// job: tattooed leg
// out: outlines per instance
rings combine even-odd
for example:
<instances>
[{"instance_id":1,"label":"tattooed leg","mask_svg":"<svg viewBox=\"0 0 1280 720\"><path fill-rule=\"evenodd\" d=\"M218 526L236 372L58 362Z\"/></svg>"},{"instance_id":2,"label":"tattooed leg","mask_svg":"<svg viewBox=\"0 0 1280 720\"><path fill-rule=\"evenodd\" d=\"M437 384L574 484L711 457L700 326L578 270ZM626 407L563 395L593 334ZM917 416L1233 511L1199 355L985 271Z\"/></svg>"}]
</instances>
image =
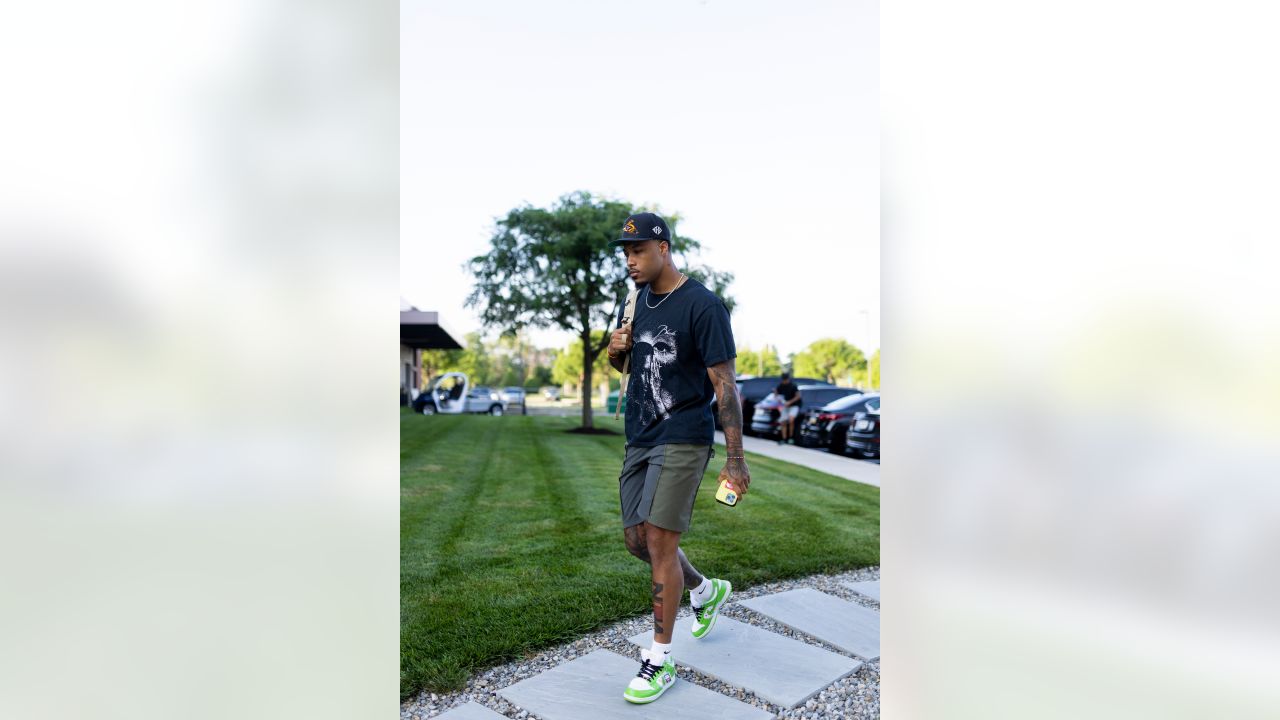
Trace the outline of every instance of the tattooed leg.
<instances>
[{"instance_id":1,"label":"tattooed leg","mask_svg":"<svg viewBox=\"0 0 1280 720\"><path fill-rule=\"evenodd\" d=\"M655 642L671 643L677 613L684 588L683 575L677 554L680 533L667 530L645 523L645 531L652 569Z\"/></svg>"},{"instance_id":2,"label":"tattooed leg","mask_svg":"<svg viewBox=\"0 0 1280 720\"><path fill-rule=\"evenodd\" d=\"M624 539L626 547L631 554L647 563L651 564L643 523L624 529ZM684 585L691 588L696 588L703 582L704 577L690 562L682 549L677 548L676 553L681 569Z\"/></svg>"},{"instance_id":3,"label":"tattooed leg","mask_svg":"<svg viewBox=\"0 0 1280 720\"><path fill-rule=\"evenodd\" d=\"M688 587L696 588L703 582L704 578L690 563L682 549L677 548L677 557L679 561L684 585Z\"/></svg>"}]
</instances>

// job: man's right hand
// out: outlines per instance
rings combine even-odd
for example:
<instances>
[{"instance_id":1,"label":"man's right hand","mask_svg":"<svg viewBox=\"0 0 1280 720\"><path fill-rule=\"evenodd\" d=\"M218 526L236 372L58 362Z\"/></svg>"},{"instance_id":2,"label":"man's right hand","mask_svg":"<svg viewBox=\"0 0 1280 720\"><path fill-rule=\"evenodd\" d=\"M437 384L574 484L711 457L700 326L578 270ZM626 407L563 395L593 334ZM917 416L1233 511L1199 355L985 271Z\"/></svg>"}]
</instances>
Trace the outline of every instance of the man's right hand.
<instances>
[{"instance_id":1,"label":"man's right hand","mask_svg":"<svg viewBox=\"0 0 1280 720\"><path fill-rule=\"evenodd\" d=\"M629 323L619 328L615 329L612 333L607 352L611 358L616 358L630 351L632 345L631 328Z\"/></svg>"}]
</instances>

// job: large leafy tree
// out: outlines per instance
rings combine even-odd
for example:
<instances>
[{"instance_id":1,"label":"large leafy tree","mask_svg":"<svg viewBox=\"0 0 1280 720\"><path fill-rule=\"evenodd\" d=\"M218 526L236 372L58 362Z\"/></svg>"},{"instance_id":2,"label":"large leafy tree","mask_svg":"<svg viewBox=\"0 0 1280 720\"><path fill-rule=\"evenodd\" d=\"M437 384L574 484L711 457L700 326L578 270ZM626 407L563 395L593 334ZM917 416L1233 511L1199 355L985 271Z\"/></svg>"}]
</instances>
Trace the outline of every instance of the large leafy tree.
<instances>
[{"instance_id":1,"label":"large leafy tree","mask_svg":"<svg viewBox=\"0 0 1280 720\"><path fill-rule=\"evenodd\" d=\"M766 344L759 352L745 347L738 350L736 366L737 371L742 374L751 374L761 377L781 374L783 367L775 347Z\"/></svg>"},{"instance_id":2,"label":"large leafy tree","mask_svg":"<svg viewBox=\"0 0 1280 720\"><path fill-rule=\"evenodd\" d=\"M621 251L608 243L617 237L627 216L642 210L624 202L596 197L586 191L564 195L549 209L522 205L497 220L488 253L471 259L466 266L475 277L475 285L465 304L479 310L483 324L510 332L527 326L569 330L580 340L583 357L583 387L592 388L595 361L607 346L608 333L593 337L592 330L611 329L628 284ZM733 275L687 265L681 269L719 295L732 311L733 301L725 293ZM698 250L701 244L677 233L678 215L665 214L672 233L672 249L678 256ZM593 428L590 392L582 392L582 428Z\"/></svg>"},{"instance_id":3,"label":"large leafy tree","mask_svg":"<svg viewBox=\"0 0 1280 720\"><path fill-rule=\"evenodd\" d=\"M843 339L831 338L824 338L811 343L807 348L793 356L793 367L795 376L820 378L832 383L855 374L859 378L864 377L867 369L867 361L863 351Z\"/></svg>"}]
</instances>

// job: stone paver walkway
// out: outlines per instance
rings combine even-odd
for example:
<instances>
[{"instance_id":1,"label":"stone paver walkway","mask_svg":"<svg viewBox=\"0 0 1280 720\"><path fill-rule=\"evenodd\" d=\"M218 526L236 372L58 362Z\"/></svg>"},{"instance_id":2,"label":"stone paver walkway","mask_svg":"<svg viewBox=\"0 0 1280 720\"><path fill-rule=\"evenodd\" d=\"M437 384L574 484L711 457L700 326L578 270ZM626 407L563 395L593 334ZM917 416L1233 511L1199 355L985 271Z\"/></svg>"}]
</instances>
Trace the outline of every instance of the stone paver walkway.
<instances>
[{"instance_id":1,"label":"stone paver walkway","mask_svg":"<svg viewBox=\"0 0 1280 720\"><path fill-rule=\"evenodd\" d=\"M769 713L718 693L678 679L655 703L635 706L622 698L623 690L636 672L637 661L606 650L598 650L499 691L507 700L547 720L593 720L622 717L648 719L669 718L673 720L761 720L772 717Z\"/></svg>"},{"instance_id":2,"label":"stone paver walkway","mask_svg":"<svg viewBox=\"0 0 1280 720\"><path fill-rule=\"evenodd\" d=\"M869 580L871 581L849 582L840 583L853 591L878 603L880 600L880 580Z\"/></svg>"},{"instance_id":3,"label":"stone paver walkway","mask_svg":"<svg viewBox=\"0 0 1280 720\"><path fill-rule=\"evenodd\" d=\"M692 617L678 620L673 634L672 657L677 666L687 666L704 674L748 691L779 706L793 709L832 683L856 671L861 665L859 661L726 617L720 617L711 633L701 640L691 638ZM637 646L647 648L654 642L652 630L629 638Z\"/></svg>"},{"instance_id":4,"label":"stone paver walkway","mask_svg":"<svg viewBox=\"0 0 1280 720\"><path fill-rule=\"evenodd\" d=\"M741 605L771 618L788 627L816 638L830 645L868 660L877 659L880 653L880 622L879 612L809 588L802 588L741 601Z\"/></svg>"},{"instance_id":5,"label":"stone paver walkway","mask_svg":"<svg viewBox=\"0 0 1280 720\"><path fill-rule=\"evenodd\" d=\"M752 703L766 702L790 712L879 656L879 612L811 588L797 588L730 602L727 607L740 607L774 622L772 630L722 615L711 633L700 641L690 636L692 618L686 614L676 622L671 651L677 667L688 670L656 703L634 706L623 699L622 691L638 669L638 652L631 658L602 648L497 690L497 694L516 707L517 717L531 716L545 720L596 720L600 718L688 718L692 720L762 720L774 715L739 699L745 697ZM439 714L444 720L491 720L505 716L473 701ZM868 597L880 598L878 581L842 584ZM780 634L782 626L825 643L823 647ZM636 647L649 647L653 634L651 630L626 638ZM737 617L755 620L736 610Z\"/></svg>"}]
</instances>

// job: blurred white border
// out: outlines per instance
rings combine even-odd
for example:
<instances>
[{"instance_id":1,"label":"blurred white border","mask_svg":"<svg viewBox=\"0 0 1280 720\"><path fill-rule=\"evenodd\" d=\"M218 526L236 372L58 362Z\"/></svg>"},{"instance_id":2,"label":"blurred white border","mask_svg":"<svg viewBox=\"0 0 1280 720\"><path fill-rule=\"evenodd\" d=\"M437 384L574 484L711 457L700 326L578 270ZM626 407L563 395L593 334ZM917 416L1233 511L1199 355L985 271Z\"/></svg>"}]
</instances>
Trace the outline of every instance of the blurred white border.
<instances>
[{"instance_id":1,"label":"blurred white border","mask_svg":"<svg viewBox=\"0 0 1280 720\"><path fill-rule=\"evenodd\" d=\"M398 7L395 3L275 2L11 4L0 11L0 83L6 107L0 135L0 431L0 717L353 718L398 707L398 432L388 372L398 287Z\"/></svg>"},{"instance_id":2,"label":"blurred white border","mask_svg":"<svg viewBox=\"0 0 1280 720\"><path fill-rule=\"evenodd\" d=\"M1280 96L1270 90L1279 61L1274 10L1258 3L1199 6L1120 2L1072 4L886 3L882 13L882 127L885 366L886 417L883 513L883 710L885 718L994 717L1275 717L1280 710L1277 558L1280 554L1280 391L1280 307L1271 275L1280 260L1275 208L1280 192Z\"/></svg>"}]
</instances>

